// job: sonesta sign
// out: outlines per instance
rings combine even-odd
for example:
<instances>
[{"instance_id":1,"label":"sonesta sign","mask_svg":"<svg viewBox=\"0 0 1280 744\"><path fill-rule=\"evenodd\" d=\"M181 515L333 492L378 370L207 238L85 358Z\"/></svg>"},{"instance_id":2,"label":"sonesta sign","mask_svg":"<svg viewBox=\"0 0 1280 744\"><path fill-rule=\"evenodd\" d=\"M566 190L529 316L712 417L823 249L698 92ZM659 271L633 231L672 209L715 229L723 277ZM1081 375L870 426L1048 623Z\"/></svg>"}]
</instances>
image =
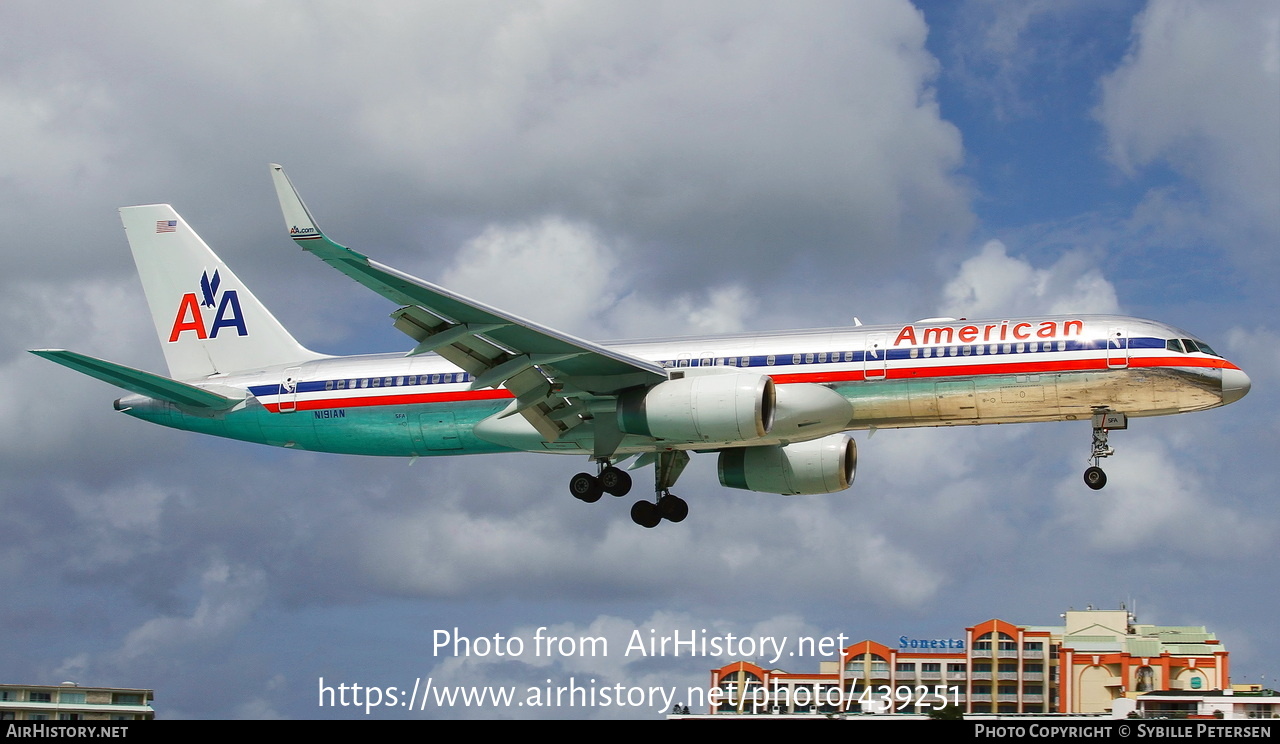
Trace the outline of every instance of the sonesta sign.
<instances>
[{"instance_id":1,"label":"sonesta sign","mask_svg":"<svg viewBox=\"0 0 1280 744\"><path fill-rule=\"evenodd\" d=\"M947 344L954 343L995 342L1037 339L1062 339L1083 334L1083 321L1071 319L1060 321L1049 320L1031 321L1017 321L1007 320L979 325L917 327L915 324L904 326L895 338L893 345Z\"/></svg>"},{"instance_id":2,"label":"sonesta sign","mask_svg":"<svg viewBox=\"0 0 1280 744\"><path fill-rule=\"evenodd\" d=\"M899 649L942 649L965 650L965 644L962 639L912 639L904 635L899 637Z\"/></svg>"}]
</instances>

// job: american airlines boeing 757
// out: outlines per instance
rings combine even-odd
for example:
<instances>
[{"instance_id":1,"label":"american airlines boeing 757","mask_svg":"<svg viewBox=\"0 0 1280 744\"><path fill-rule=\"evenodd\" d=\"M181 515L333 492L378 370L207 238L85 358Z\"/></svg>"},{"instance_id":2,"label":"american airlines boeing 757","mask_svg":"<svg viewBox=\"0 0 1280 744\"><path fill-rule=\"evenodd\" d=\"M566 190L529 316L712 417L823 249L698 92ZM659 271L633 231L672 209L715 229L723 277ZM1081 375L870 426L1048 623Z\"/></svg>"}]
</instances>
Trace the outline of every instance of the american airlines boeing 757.
<instances>
[{"instance_id":1,"label":"american airlines boeing 757","mask_svg":"<svg viewBox=\"0 0 1280 744\"><path fill-rule=\"evenodd\" d=\"M572 477L568 490L584 503L629 493L629 471L653 464L655 499L635 502L630 517L645 528L687 517L688 503L670 492L693 453L716 453L720 482L727 487L777 494L823 494L847 489L854 480L858 455L853 430L1079 420L1091 422L1093 437L1085 483L1096 490L1107 482L1099 461L1113 454L1107 434L1127 427L1128 418L1198 411L1237 401L1250 390L1247 374L1191 334L1157 322L1127 317L1090 315L972 320L936 317L907 324L597 344L543 326L395 270L334 242L322 232L279 165L270 166L289 235L303 249L396 305L390 317L415 345L406 353L335 357L312 352L299 344L169 204L127 207L119 210L170 372L168 378L66 350L37 350L33 353L132 392L114 403L117 410L165 426L277 446L338 453L413 457L518 451L586 455L595 467Z\"/></svg>"}]
</instances>

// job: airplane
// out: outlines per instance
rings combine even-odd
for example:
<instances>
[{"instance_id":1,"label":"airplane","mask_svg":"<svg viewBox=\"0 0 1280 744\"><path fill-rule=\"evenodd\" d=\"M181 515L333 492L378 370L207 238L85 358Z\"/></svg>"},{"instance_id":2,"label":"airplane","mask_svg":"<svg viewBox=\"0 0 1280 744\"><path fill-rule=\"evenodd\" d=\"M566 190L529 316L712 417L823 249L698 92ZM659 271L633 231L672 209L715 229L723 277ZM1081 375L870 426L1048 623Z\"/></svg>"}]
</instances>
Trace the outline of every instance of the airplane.
<instances>
[{"instance_id":1,"label":"airplane","mask_svg":"<svg viewBox=\"0 0 1280 744\"><path fill-rule=\"evenodd\" d=\"M654 499L634 502L630 518L645 528L686 519L689 504L670 491L694 453L716 453L722 486L781 495L833 493L848 488L856 477L857 449L851 430L1088 420L1094 435L1084 482L1095 491L1107 483L1101 459L1113 455L1108 432L1127 428L1128 419L1210 409L1241 399L1252 384L1244 372L1193 335L1158 322L1114 315L1072 315L985 320L929 318L912 323L598 344L551 329L398 271L332 241L319 227L280 165L269 166L290 237L305 251L394 303L393 324L416 344L406 353L332 357L303 348L169 204L124 207L120 213L169 370L166 377L63 349L31 350L35 354L131 392L115 401L115 409L137 418L170 427L281 447L363 455L418 457L519 451L587 456L596 470L573 475L568 490L583 503L629 493L634 469L654 465Z\"/></svg>"}]
</instances>

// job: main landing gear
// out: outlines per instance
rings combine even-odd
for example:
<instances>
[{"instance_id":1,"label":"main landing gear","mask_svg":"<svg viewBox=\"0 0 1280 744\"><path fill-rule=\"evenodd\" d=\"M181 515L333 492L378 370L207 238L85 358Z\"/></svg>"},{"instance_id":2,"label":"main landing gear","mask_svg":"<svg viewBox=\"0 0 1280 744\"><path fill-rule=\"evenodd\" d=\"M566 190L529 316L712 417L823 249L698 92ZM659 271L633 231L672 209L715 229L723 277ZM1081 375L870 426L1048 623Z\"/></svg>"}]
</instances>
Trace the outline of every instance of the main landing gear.
<instances>
[{"instance_id":1,"label":"main landing gear","mask_svg":"<svg viewBox=\"0 0 1280 744\"><path fill-rule=\"evenodd\" d=\"M1096 407L1092 417L1093 435L1090 461L1092 465L1085 470L1083 478L1087 486L1094 490L1101 490L1107 483L1107 476L1100 466L1101 459L1114 454L1114 449L1108 445L1108 435L1110 430L1127 430L1127 414L1111 411L1104 407Z\"/></svg>"},{"instance_id":2,"label":"main landing gear","mask_svg":"<svg viewBox=\"0 0 1280 744\"><path fill-rule=\"evenodd\" d=\"M689 456L686 452L673 450L652 455L655 466L655 501L640 500L635 503L630 511L633 522L646 528L654 528L664 519L671 522L681 522L688 516L688 503L671 493L670 489L688 462ZM588 503L595 503L605 492L621 498L631 490L632 479L626 471L610 464L607 459L598 460L599 472L596 476L581 472L570 479L569 490L575 498Z\"/></svg>"},{"instance_id":3,"label":"main landing gear","mask_svg":"<svg viewBox=\"0 0 1280 744\"><path fill-rule=\"evenodd\" d=\"M586 473L579 473L571 479L569 487L570 493L576 498L587 503L593 503L599 500L604 492L617 497L625 496L630 490L632 485L632 479L626 471L608 464L607 461L599 463L599 473L596 477Z\"/></svg>"}]
</instances>

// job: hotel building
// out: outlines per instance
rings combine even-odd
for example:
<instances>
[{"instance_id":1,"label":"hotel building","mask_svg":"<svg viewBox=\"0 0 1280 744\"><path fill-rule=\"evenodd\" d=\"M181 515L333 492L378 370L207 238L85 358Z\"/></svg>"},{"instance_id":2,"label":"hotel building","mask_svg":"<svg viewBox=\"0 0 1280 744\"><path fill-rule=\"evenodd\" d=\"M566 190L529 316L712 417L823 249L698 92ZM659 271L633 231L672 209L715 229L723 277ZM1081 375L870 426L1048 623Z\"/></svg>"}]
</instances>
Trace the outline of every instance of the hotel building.
<instances>
[{"instance_id":1,"label":"hotel building","mask_svg":"<svg viewBox=\"0 0 1280 744\"><path fill-rule=\"evenodd\" d=\"M152 690L120 688L83 687L70 682L55 686L0 684L0 721L63 721L152 720L156 714L151 705L155 694Z\"/></svg>"},{"instance_id":2,"label":"hotel building","mask_svg":"<svg viewBox=\"0 0 1280 744\"><path fill-rule=\"evenodd\" d=\"M712 706L712 714L769 714L871 712L923 713L926 709L913 704L923 696L930 707L939 703L939 694L968 713L1107 713L1117 700L1159 690L1211 690L1229 687L1229 653L1211 633L1201 626L1162 626L1138 624L1127 610L1067 610L1061 626L1019 625L994 618L967 628L961 637L922 640L904 635L889 645L867 640L843 648L839 661L822 661L817 673L791 673L740 660L711 671L711 688L720 690L720 704ZM891 690L894 700L886 704L884 690Z\"/></svg>"}]
</instances>

